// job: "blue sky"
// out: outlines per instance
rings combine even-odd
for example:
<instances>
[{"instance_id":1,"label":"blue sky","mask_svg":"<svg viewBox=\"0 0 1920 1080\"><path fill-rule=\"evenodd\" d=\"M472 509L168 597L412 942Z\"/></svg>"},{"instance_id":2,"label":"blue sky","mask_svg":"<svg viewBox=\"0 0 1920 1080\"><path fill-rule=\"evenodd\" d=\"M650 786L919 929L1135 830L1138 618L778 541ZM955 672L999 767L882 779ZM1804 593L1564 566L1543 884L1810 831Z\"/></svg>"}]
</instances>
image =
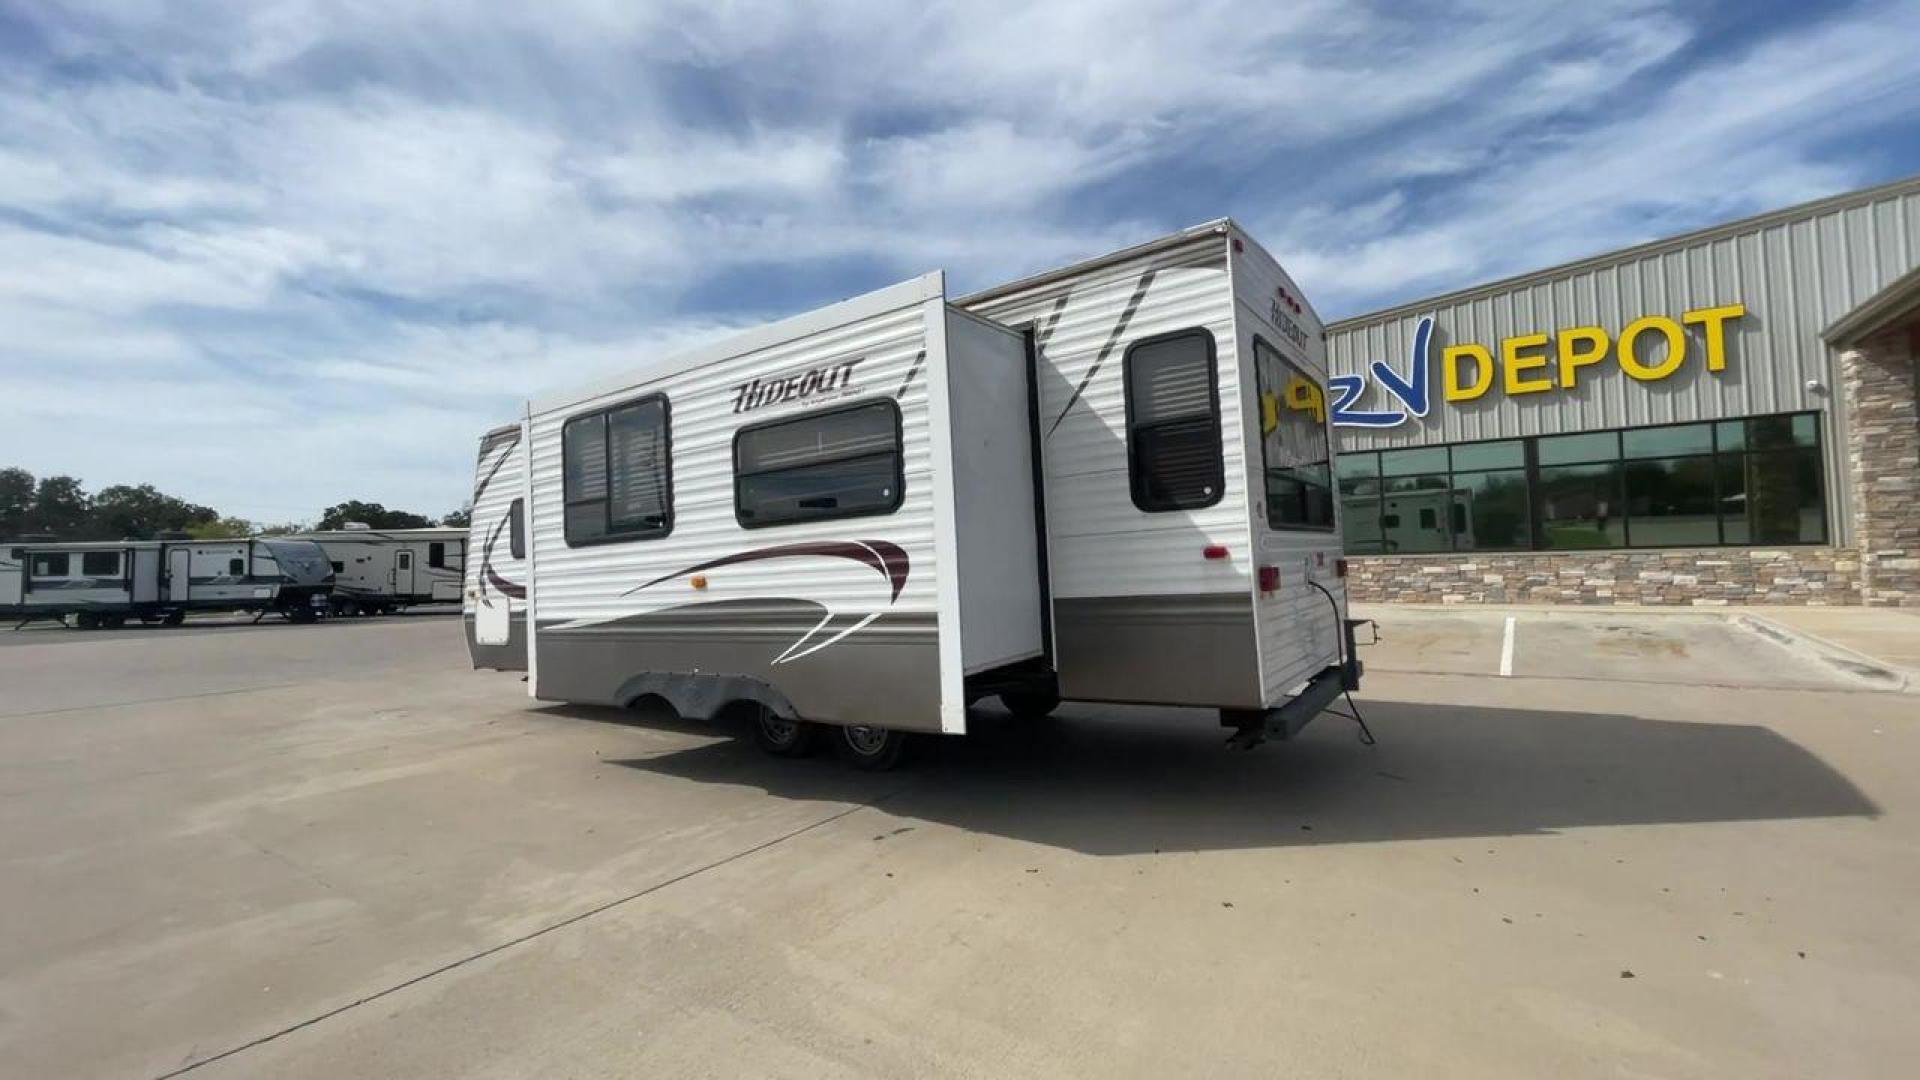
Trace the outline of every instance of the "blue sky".
<instances>
[{"instance_id":1,"label":"blue sky","mask_svg":"<svg viewBox=\"0 0 1920 1080\"><path fill-rule=\"evenodd\" d=\"M460 504L478 435L529 395L937 267L966 290L1231 213L1287 264L1323 313L1336 317L1920 171L1920 3L1683 4L1622 0L1577 3L1244 4L1198 0L929 3L883 18L868 4L555 0L545 3L0 3L0 380L0 463L78 475L92 487L142 481L259 521L307 518L348 497L439 514Z\"/></svg>"}]
</instances>

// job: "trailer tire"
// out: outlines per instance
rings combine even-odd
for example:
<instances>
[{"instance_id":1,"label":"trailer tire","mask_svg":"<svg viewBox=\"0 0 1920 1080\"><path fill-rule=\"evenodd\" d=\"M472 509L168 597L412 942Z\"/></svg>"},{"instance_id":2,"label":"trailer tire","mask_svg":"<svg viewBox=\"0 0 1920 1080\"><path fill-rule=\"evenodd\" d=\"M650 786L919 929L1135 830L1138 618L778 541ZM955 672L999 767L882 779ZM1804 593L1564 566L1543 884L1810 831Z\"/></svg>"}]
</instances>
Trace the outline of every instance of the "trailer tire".
<instances>
[{"instance_id":1,"label":"trailer tire","mask_svg":"<svg viewBox=\"0 0 1920 1080\"><path fill-rule=\"evenodd\" d=\"M1003 706L1017 718L1027 721L1038 721L1048 718L1061 703L1061 699L1057 691L1040 691L1004 692L998 695Z\"/></svg>"},{"instance_id":2,"label":"trailer tire","mask_svg":"<svg viewBox=\"0 0 1920 1080\"><path fill-rule=\"evenodd\" d=\"M752 723L756 743L768 754L779 757L803 757L809 755L816 746L819 733L817 725L795 718L786 718L764 706L756 706Z\"/></svg>"},{"instance_id":3,"label":"trailer tire","mask_svg":"<svg viewBox=\"0 0 1920 1080\"><path fill-rule=\"evenodd\" d=\"M126 616L122 614L101 615L101 627L108 629L120 629L124 627L126 622Z\"/></svg>"},{"instance_id":4,"label":"trailer tire","mask_svg":"<svg viewBox=\"0 0 1920 1080\"><path fill-rule=\"evenodd\" d=\"M318 618L317 614L313 608L305 606L294 606L286 610L286 617L292 622L298 624L306 624L316 622Z\"/></svg>"},{"instance_id":5,"label":"trailer tire","mask_svg":"<svg viewBox=\"0 0 1920 1080\"><path fill-rule=\"evenodd\" d=\"M75 625L82 630L94 630L100 628L101 622L100 616L94 612L83 611L75 614Z\"/></svg>"},{"instance_id":6,"label":"trailer tire","mask_svg":"<svg viewBox=\"0 0 1920 1080\"><path fill-rule=\"evenodd\" d=\"M887 771L899 765L906 752L909 734L901 731L865 725L851 725L836 728L835 746L841 757L858 768L868 771Z\"/></svg>"},{"instance_id":7,"label":"trailer tire","mask_svg":"<svg viewBox=\"0 0 1920 1080\"><path fill-rule=\"evenodd\" d=\"M160 621L164 625L170 627L177 627L183 625L187 612L183 609L174 609L166 613Z\"/></svg>"}]
</instances>

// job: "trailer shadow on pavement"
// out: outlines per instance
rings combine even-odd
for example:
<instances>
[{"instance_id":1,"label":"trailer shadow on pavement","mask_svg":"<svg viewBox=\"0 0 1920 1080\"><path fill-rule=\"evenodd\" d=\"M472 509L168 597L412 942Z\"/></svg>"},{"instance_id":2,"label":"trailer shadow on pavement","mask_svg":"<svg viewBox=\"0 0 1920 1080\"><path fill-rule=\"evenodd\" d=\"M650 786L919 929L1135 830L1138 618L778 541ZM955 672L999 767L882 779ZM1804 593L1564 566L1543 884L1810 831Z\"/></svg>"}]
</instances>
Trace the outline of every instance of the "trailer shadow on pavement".
<instances>
[{"instance_id":1,"label":"trailer shadow on pavement","mask_svg":"<svg viewBox=\"0 0 1920 1080\"><path fill-rule=\"evenodd\" d=\"M1057 719L1032 727L985 709L973 713L974 733L963 739L926 738L908 768L889 774L864 774L833 761L767 758L744 736L656 756L610 762L630 769L699 783L757 787L778 798L877 804L890 813L1093 855L1266 848L1295 845L1540 834L1591 826L1698 823L1877 815L1880 809L1847 779L1810 752L1766 727L1749 724L1663 721L1615 714L1368 701L1363 708L1380 745L1360 746L1350 721L1323 715L1298 740L1244 752L1227 750L1212 714L1166 709L1067 705ZM605 709L541 709L547 715L714 731L711 726Z\"/></svg>"}]
</instances>

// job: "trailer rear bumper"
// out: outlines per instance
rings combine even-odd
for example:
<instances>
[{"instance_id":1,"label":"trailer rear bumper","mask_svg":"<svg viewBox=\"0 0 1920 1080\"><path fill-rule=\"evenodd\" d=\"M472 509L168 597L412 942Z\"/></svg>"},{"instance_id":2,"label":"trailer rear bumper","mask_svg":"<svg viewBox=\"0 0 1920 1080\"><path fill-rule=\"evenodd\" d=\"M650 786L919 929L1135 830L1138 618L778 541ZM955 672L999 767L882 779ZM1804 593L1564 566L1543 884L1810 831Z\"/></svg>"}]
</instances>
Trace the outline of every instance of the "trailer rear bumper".
<instances>
[{"instance_id":1,"label":"trailer rear bumper","mask_svg":"<svg viewBox=\"0 0 1920 1080\"><path fill-rule=\"evenodd\" d=\"M1261 710L1221 709L1222 725L1238 729L1233 740L1250 746L1266 739L1288 740L1295 736L1312 720L1342 695L1359 689L1364 668L1356 653L1355 630L1367 620L1343 620L1344 649L1341 662L1324 668L1307 682L1300 692L1279 706Z\"/></svg>"}]
</instances>

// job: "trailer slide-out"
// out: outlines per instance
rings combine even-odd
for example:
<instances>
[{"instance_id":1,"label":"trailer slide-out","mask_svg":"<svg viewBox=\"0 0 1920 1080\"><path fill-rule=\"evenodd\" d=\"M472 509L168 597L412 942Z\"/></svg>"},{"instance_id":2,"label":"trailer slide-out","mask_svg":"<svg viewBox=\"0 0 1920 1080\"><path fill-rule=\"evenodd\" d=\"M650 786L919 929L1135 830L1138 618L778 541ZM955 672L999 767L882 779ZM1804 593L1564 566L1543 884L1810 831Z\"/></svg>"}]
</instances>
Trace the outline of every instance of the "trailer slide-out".
<instances>
[{"instance_id":1,"label":"trailer slide-out","mask_svg":"<svg viewBox=\"0 0 1920 1080\"><path fill-rule=\"evenodd\" d=\"M1360 677L1346 606L1321 323L1284 270L1231 221L1222 221L954 301L936 272L540 401L481 441L465 587L466 627L475 666L525 670L536 699L620 705L657 697L690 717L747 709L767 750L796 755L827 734L859 765L892 765L908 732L965 733L971 703L993 695L1019 717L1042 717L1063 699L1214 708L1243 744L1292 733Z\"/></svg>"}]
</instances>

